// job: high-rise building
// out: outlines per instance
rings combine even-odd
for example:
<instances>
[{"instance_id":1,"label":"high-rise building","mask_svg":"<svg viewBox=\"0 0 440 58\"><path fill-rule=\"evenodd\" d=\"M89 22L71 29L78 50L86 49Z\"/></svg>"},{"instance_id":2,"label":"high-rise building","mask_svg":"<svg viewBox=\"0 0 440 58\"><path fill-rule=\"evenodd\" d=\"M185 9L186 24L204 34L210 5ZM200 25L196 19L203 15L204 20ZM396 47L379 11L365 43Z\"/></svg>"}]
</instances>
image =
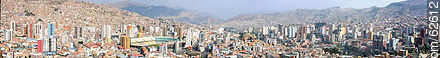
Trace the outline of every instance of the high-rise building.
<instances>
[{"instance_id":1,"label":"high-rise building","mask_svg":"<svg viewBox=\"0 0 440 58\"><path fill-rule=\"evenodd\" d=\"M129 24L128 26L127 24L126 31L126 35L130 37L134 37L134 34L133 25Z\"/></svg>"},{"instance_id":2,"label":"high-rise building","mask_svg":"<svg viewBox=\"0 0 440 58\"><path fill-rule=\"evenodd\" d=\"M283 30L284 32L283 28L284 30L283 25L279 24L278 25L278 30L279 34L277 35L284 35L284 33Z\"/></svg>"},{"instance_id":3,"label":"high-rise building","mask_svg":"<svg viewBox=\"0 0 440 58\"><path fill-rule=\"evenodd\" d=\"M140 38L144 36L144 27L142 27L138 26L138 30L139 30L137 37L138 35L138 38Z\"/></svg>"},{"instance_id":4,"label":"high-rise building","mask_svg":"<svg viewBox=\"0 0 440 58\"><path fill-rule=\"evenodd\" d=\"M4 35L6 35L5 39L6 38L5 40L11 40L12 42L12 40L15 36L16 26L16 22L15 21L11 21L10 24L10 30L8 30L4 33L7 33Z\"/></svg>"},{"instance_id":5,"label":"high-rise building","mask_svg":"<svg viewBox=\"0 0 440 58\"><path fill-rule=\"evenodd\" d=\"M120 24L119 28L120 26L119 30L120 28L119 32L122 33L126 33L126 27L128 27L124 24Z\"/></svg>"},{"instance_id":6,"label":"high-rise building","mask_svg":"<svg viewBox=\"0 0 440 58\"><path fill-rule=\"evenodd\" d=\"M367 39L373 40L374 38L373 39L374 35L373 37L374 33L374 32L370 30L367 35Z\"/></svg>"},{"instance_id":7,"label":"high-rise building","mask_svg":"<svg viewBox=\"0 0 440 58\"><path fill-rule=\"evenodd\" d=\"M328 39L332 39L329 41L334 42L336 38L336 37L335 33L334 33L336 29L336 25L335 24L331 24L330 29L329 27L329 32L330 38Z\"/></svg>"},{"instance_id":8,"label":"high-rise building","mask_svg":"<svg viewBox=\"0 0 440 58\"><path fill-rule=\"evenodd\" d=\"M306 32L306 28L307 30L306 26L300 26L299 29L299 34L298 34L300 38L305 38L305 36L307 33Z\"/></svg>"},{"instance_id":9,"label":"high-rise building","mask_svg":"<svg viewBox=\"0 0 440 58\"><path fill-rule=\"evenodd\" d=\"M385 48L383 40L384 35L374 35L371 37L374 37L373 43L373 47L377 49L384 49Z\"/></svg>"},{"instance_id":10,"label":"high-rise building","mask_svg":"<svg viewBox=\"0 0 440 58\"><path fill-rule=\"evenodd\" d=\"M34 33L33 30L34 32L33 27L33 23L29 22L27 22L26 30L26 34L27 38L34 38Z\"/></svg>"},{"instance_id":11,"label":"high-rise building","mask_svg":"<svg viewBox=\"0 0 440 58\"><path fill-rule=\"evenodd\" d=\"M83 28L79 26L76 26L74 30L74 38L81 38L83 35Z\"/></svg>"},{"instance_id":12,"label":"high-rise building","mask_svg":"<svg viewBox=\"0 0 440 58\"><path fill-rule=\"evenodd\" d=\"M47 53L51 52L52 53L57 51L57 40L55 36L49 36L48 38L44 38L43 41L43 52Z\"/></svg>"},{"instance_id":13,"label":"high-rise building","mask_svg":"<svg viewBox=\"0 0 440 58\"><path fill-rule=\"evenodd\" d=\"M49 51L50 50L49 47L50 42L49 39L45 38L44 40L43 38L43 51Z\"/></svg>"},{"instance_id":14,"label":"high-rise building","mask_svg":"<svg viewBox=\"0 0 440 58\"><path fill-rule=\"evenodd\" d=\"M180 52L181 48L180 50L180 43L178 42L173 43L175 44L174 47L175 45L174 49L175 47L174 52L175 53L178 55L182 54Z\"/></svg>"},{"instance_id":15,"label":"high-rise building","mask_svg":"<svg viewBox=\"0 0 440 58\"><path fill-rule=\"evenodd\" d=\"M283 36L288 36L288 34L289 36L288 27L283 27L283 34L284 32Z\"/></svg>"},{"instance_id":16,"label":"high-rise building","mask_svg":"<svg viewBox=\"0 0 440 58\"><path fill-rule=\"evenodd\" d=\"M326 35L327 35L327 30L326 29L327 27L326 26L322 26L321 29L321 34Z\"/></svg>"},{"instance_id":17,"label":"high-rise building","mask_svg":"<svg viewBox=\"0 0 440 58\"><path fill-rule=\"evenodd\" d=\"M102 33L101 37L102 36L104 38L110 38L111 36L111 31L112 33L111 26L109 25L103 25L101 29Z\"/></svg>"},{"instance_id":18,"label":"high-rise building","mask_svg":"<svg viewBox=\"0 0 440 58\"><path fill-rule=\"evenodd\" d=\"M48 36L54 36L55 34L55 23L49 23L48 26Z\"/></svg>"},{"instance_id":19,"label":"high-rise building","mask_svg":"<svg viewBox=\"0 0 440 58\"><path fill-rule=\"evenodd\" d=\"M34 34L36 34L34 38L39 39L44 36L43 33L42 25L40 23L36 23L38 24L35 24Z\"/></svg>"},{"instance_id":20,"label":"high-rise building","mask_svg":"<svg viewBox=\"0 0 440 58\"><path fill-rule=\"evenodd\" d=\"M184 32L183 28L179 27L176 27L175 30L177 34L177 38L181 40L183 40L183 30Z\"/></svg>"},{"instance_id":21,"label":"high-rise building","mask_svg":"<svg viewBox=\"0 0 440 58\"><path fill-rule=\"evenodd\" d=\"M137 28L141 26L137 25L131 25L133 26L132 31L132 35L130 36L134 37L138 35L139 33L139 28Z\"/></svg>"},{"instance_id":22,"label":"high-rise building","mask_svg":"<svg viewBox=\"0 0 440 58\"><path fill-rule=\"evenodd\" d=\"M262 34L264 35L268 35L269 33L269 27L262 27Z\"/></svg>"},{"instance_id":23,"label":"high-rise building","mask_svg":"<svg viewBox=\"0 0 440 58\"><path fill-rule=\"evenodd\" d=\"M122 36L120 40L121 40L121 41L120 45L124 48L122 49L130 49L131 42L131 38L128 36Z\"/></svg>"},{"instance_id":24,"label":"high-rise building","mask_svg":"<svg viewBox=\"0 0 440 58\"><path fill-rule=\"evenodd\" d=\"M200 30L192 28L190 29L191 31L190 30L191 35L187 35L191 37L188 37L191 39L191 43L192 45L190 46L196 46L194 45L198 44L200 37L200 33L199 35L200 31Z\"/></svg>"},{"instance_id":25,"label":"high-rise building","mask_svg":"<svg viewBox=\"0 0 440 58\"><path fill-rule=\"evenodd\" d=\"M295 36L297 32L296 33L297 29L297 28L292 26L290 27L288 27L288 32L287 36L290 37L295 37Z\"/></svg>"},{"instance_id":26,"label":"high-rise building","mask_svg":"<svg viewBox=\"0 0 440 58\"><path fill-rule=\"evenodd\" d=\"M341 35L345 35L347 32L347 28L346 27L342 27L340 28L341 32L340 30Z\"/></svg>"},{"instance_id":27,"label":"high-rise building","mask_svg":"<svg viewBox=\"0 0 440 58\"><path fill-rule=\"evenodd\" d=\"M291 33L292 29L291 27L293 26L290 26L285 28L285 31L286 35L285 33L286 39L290 37L292 36L289 36L293 33Z\"/></svg>"},{"instance_id":28,"label":"high-rise building","mask_svg":"<svg viewBox=\"0 0 440 58\"><path fill-rule=\"evenodd\" d=\"M42 53L43 51L43 40L38 40L37 43L37 48L39 53Z\"/></svg>"},{"instance_id":29,"label":"high-rise building","mask_svg":"<svg viewBox=\"0 0 440 58\"><path fill-rule=\"evenodd\" d=\"M168 34L167 29L169 28L165 27L161 27L161 36L167 36Z\"/></svg>"},{"instance_id":30,"label":"high-rise building","mask_svg":"<svg viewBox=\"0 0 440 58\"><path fill-rule=\"evenodd\" d=\"M277 28L272 26L273 27L269 27L269 37L271 38L275 37L278 32Z\"/></svg>"},{"instance_id":31,"label":"high-rise building","mask_svg":"<svg viewBox=\"0 0 440 58\"><path fill-rule=\"evenodd\" d=\"M201 31L203 32L200 32L200 37L199 35L200 39L199 39L202 44L203 44L205 39L206 39L205 36L205 31Z\"/></svg>"},{"instance_id":32,"label":"high-rise building","mask_svg":"<svg viewBox=\"0 0 440 58\"><path fill-rule=\"evenodd\" d=\"M361 33L360 34L359 29L356 25L353 30L354 30L353 34L353 38L355 39L359 38L358 37Z\"/></svg>"},{"instance_id":33,"label":"high-rise building","mask_svg":"<svg viewBox=\"0 0 440 58\"><path fill-rule=\"evenodd\" d=\"M17 26L15 21L11 21L10 23L10 27L11 31L13 31L14 32L16 28L16 26Z\"/></svg>"},{"instance_id":34,"label":"high-rise building","mask_svg":"<svg viewBox=\"0 0 440 58\"><path fill-rule=\"evenodd\" d=\"M192 47L192 40L193 36L192 38L193 34L192 36L193 32L191 30L193 29L191 28L186 30L188 31L185 33L187 33L186 36L185 41L184 39L185 43L185 47L184 45L185 49L187 47Z\"/></svg>"},{"instance_id":35,"label":"high-rise building","mask_svg":"<svg viewBox=\"0 0 440 58\"><path fill-rule=\"evenodd\" d=\"M305 28L306 28L305 31L306 34L310 34L314 29L315 28L311 25L306 25Z\"/></svg>"},{"instance_id":36,"label":"high-rise building","mask_svg":"<svg viewBox=\"0 0 440 58\"><path fill-rule=\"evenodd\" d=\"M55 37L49 37L50 41L50 51L55 52L57 51L57 38Z\"/></svg>"},{"instance_id":37,"label":"high-rise building","mask_svg":"<svg viewBox=\"0 0 440 58\"><path fill-rule=\"evenodd\" d=\"M5 40L8 41L12 41L14 37L14 34L12 30L6 30L5 35Z\"/></svg>"}]
</instances>

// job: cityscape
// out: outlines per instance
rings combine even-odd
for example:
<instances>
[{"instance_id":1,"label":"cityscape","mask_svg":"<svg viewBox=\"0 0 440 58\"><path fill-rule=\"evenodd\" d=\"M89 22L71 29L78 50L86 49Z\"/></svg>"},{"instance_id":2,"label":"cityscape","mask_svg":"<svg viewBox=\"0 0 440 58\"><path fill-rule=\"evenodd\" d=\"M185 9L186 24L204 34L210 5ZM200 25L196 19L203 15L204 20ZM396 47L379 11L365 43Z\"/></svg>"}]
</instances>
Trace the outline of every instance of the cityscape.
<instances>
[{"instance_id":1,"label":"cityscape","mask_svg":"<svg viewBox=\"0 0 440 58\"><path fill-rule=\"evenodd\" d=\"M320 10L312 10L304 9L294 10L287 13L277 13L245 15L235 17L231 20L220 20L216 21L213 17L201 17L189 14L183 11L177 16L150 16L127 8L115 7L111 5L95 3L94 2L77 0L1 0L0 39L0 58L437 58L438 46L438 37L433 37L430 24L434 18L426 16L429 10L427 0L410 0L391 3L385 7L372 7L361 9L342 8L338 7ZM151 8L157 8L160 6L156 6ZM314 12L324 12L315 14ZM147 13L155 13L153 12L144 12ZM310 14L300 13L305 12Z\"/></svg>"}]
</instances>

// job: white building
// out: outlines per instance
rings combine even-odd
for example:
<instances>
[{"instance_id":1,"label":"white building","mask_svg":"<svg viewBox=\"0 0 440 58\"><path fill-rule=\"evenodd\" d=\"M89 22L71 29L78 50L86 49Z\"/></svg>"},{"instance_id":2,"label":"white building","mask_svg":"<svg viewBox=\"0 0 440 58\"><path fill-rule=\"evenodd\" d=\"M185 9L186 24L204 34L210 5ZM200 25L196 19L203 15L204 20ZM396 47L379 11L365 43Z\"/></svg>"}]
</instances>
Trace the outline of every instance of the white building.
<instances>
[{"instance_id":1,"label":"white building","mask_svg":"<svg viewBox=\"0 0 440 58\"><path fill-rule=\"evenodd\" d=\"M111 34L112 30L110 25L103 25L101 29L102 33L101 37L106 38L110 38L111 36Z\"/></svg>"},{"instance_id":2,"label":"white building","mask_svg":"<svg viewBox=\"0 0 440 58\"><path fill-rule=\"evenodd\" d=\"M4 40L9 41L11 40L11 42L14 36L14 34L12 30L6 30L5 35L6 35Z\"/></svg>"},{"instance_id":3,"label":"white building","mask_svg":"<svg viewBox=\"0 0 440 58\"><path fill-rule=\"evenodd\" d=\"M52 52L57 51L57 39L53 36L46 38L43 39L43 51L48 52Z\"/></svg>"},{"instance_id":4,"label":"white building","mask_svg":"<svg viewBox=\"0 0 440 58\"><path fill-rule=\"evenodd\" d=\"M16 25L15 21L11 21L10 26L11 31L15 31L16 27Z\"/></svg>"},{"instance_id":5,"label":"white building","mask_svg":"<svg viewBox=\"0 0 440 58\"><path fill-rule=\"evenodd\" d=\"M297 29L297 27L288 27L288 37L295 37Z\"/></svg>"},{"instance_id":6,"label":"white building","mask_svg":"<svg viewBox=\"0 0 440 58\"><path fill-rule=\"evenodd\" d=\"M269 33L269 27L262 27L262 34L264 35L268 35Z\"/></svg>"}]
</instances>

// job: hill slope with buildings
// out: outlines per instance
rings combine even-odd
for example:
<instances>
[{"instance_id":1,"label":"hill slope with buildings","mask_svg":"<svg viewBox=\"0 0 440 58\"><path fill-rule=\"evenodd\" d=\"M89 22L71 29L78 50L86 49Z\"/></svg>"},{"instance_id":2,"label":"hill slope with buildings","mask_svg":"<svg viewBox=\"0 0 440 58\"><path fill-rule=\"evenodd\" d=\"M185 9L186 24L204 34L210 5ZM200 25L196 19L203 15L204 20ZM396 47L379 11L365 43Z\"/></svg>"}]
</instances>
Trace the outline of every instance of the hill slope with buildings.
<instances>
[{"instance_id":1,"label":"hill slope with buildings","mask_svg":"<svg viewBox=\"0 0 440 58\"><path fill-rule=\"evenodd\" d=\"M18 23L25 23L29 21L33 22L39 20L40 20L46 23L49 22L55 22L59 23L68 29L77 26L85 26L98 27L98 28L102 25L113 25L118 26L121 24L134 24L144 26L155 26L178 25L185 25L189 27L198 27L195 25L182 22L168 20L156 19L140 15L137 13L132 12L118 8L86 2L67 0L49 0L43 1L21 0L1 0L1 16L2 22L6 22L15 21Z\"/></svg>"},{"instance_id":2,"label":"hill slope with buildings","mask_svg":"<svg viewBox=\"0 0 440 58\"><path fill-rule=\"evenodd\" d=\"M336 7L318 10L316 9L296 9L291 11L285 12L273 13L255 14L243 15L237 16L220 25L221 26L231 28L253 27L261 26L265 26L281 24L295 24L310 23L322 21L331 22L335 23L336 22L347 22L354 21L367 22L371 20L378 19L397 18L402 17L423 16L425 15L426 9L426 0L407 0L409 1L405 1L393 3L385 7L373 7L361 9L345 8ZM245 23L247 24L242 24Z\"/></svg>"}]
</instances>

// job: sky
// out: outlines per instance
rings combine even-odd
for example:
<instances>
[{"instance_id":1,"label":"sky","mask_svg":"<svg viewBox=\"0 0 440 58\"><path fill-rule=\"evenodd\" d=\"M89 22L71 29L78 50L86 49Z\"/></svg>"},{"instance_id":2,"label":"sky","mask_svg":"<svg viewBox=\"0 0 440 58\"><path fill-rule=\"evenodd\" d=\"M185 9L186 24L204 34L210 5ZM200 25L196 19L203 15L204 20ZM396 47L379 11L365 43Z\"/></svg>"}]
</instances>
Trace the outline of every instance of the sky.
<instances>
[{"instance_id":1,"label":"sky","mask_svg":"<svg viewBox=\"0 0 440 58\"><path fill-rule=\"evenodd\" d=\"M131 0L131 1L140 3L144 3L148 5L165 6L181 8L192 11L200 12L206 14L208 14L219 19L228 19L238 15L248 14L267 13L281 12L288 11L296 9L324 9L332 7L353 8L359 9L363 8L367 8L375 6L378 7L383 7L391 3L403 1L406 1L404 0ZM125 0L86 0L88 1L96 3L115 3L120 2Z\"/></svg>"}]
</instances>

